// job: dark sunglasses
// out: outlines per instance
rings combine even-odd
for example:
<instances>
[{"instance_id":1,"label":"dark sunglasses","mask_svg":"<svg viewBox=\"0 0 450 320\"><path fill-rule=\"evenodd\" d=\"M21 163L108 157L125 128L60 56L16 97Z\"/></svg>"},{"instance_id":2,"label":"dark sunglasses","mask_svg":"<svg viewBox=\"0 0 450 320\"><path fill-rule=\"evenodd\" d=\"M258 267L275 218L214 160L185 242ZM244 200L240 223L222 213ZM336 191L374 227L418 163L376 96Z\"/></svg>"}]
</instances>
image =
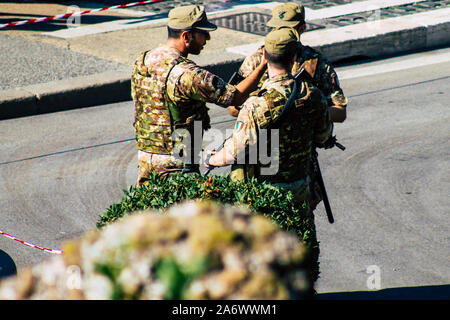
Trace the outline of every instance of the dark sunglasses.
<instances>
[{"instance_id":1,"label":"dark sunglasses","mask_svg":"<svg viewBox=\"0 0 450 320\"><path fill-rule=\"evenodd\" d=\"M197 29L193 28L195 29L191 29L185 30L191 33L198 33L202 34L209 35L209 31L208 31Z\"/></svg>"}]
</instances>

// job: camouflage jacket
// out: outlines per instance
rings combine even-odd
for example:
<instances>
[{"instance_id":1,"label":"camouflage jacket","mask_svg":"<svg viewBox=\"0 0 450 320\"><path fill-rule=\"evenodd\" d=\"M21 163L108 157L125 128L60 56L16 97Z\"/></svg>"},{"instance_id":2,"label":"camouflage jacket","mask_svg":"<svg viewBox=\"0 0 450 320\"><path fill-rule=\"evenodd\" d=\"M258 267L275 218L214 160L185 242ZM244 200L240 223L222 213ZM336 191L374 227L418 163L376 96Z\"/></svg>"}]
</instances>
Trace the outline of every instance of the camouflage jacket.
<instances>
[{"instance_id":1,"label":"camouflage jacket","mask_svg":"<svg viewBox=\"0 0 450 320\"><path fill-rule=\"evenodd\" d=\"M295 102L295 107L283 121L278 128L269 130L263 134L264 129L270 128L273 123L279 116L292 91L293 79L290 74L283 74L267 80L259 91L254 93L244 104L238 116L232 138L226 141L224 145L225 151L233 155L239 165L244 158L248 164L256 158L252 154L252 147L258 146L257 165L252 168L246 167L260 180L276 183L293 183L300 180L308 181L310 173L313 143L323 143L331 136L333 127L331 122L328 108L324 95L314 86L305 81L301 82ZM270 164L265 158L266 165L261 160L265 155L261 154L262 147L270 151ZM278 134L278 146L273 141ZM238 174L231 176L237 179Z\"/></svg>"},{"instance_id":2,"label":"camouflage jacket","mask_svg":"<svg viewBox=\"0 0 450 320\"><path fill-rule=\"evenodd\" d=\"M340 86L337 74L333 67L327 58L326 58L317 51L310 47L299 44L296 62L295 62L291 72L294 75L300 71L303 66L315 81L314 85L318 87L326 97L329 106L334 105L343 106L347 106L347 100ZM242 76L246 77L259 65L263 55L263 45L251 55L246 58L240 67L239 72ZM268 77L267 72L262 77L259 84L260 88Z\"/></svg>"},{"instance_id":3,"label":"camouflage jacket","mask_svg":"<svg viewBox=\"0 0 450 320\"><path fill-rule=\"evenodd\" d=\"M160 171L182 170L186 163L198 163L194 158L194 136L194 122L201 123L202 131L210 128L210 121L207 110L206 102L227 106L230 105L236 91L235 87L227 84L224 80L200 67L185 57L176 49L166 45L161 45L159 47L141 54L136 61L131 79L132 97L135 103L135 117L134 124L137 142L137 148L142 151L154 154L165 155L161 161ZM191 154L189 159L180 154ZM188 134L191 139L186 139ZM197 145L202 142L197 140Z\"/></svg>"}]
</instances>

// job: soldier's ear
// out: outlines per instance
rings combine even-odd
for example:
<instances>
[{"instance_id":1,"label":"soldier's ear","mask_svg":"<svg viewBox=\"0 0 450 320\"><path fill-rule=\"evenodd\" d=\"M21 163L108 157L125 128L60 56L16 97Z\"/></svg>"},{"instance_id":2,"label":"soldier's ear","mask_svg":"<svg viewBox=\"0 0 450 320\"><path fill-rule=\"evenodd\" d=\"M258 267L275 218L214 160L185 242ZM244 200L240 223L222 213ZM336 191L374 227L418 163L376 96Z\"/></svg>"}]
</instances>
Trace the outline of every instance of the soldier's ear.
<instances>
[{"instance_id":1,"label":"soldier's ear","mask_svg":"<svg viewBox=\"0 0 450 320\"><path fill-rule=\"evenodd\" d=\"M191 30L184 30L181 34L180 36L183 41L188 44L192 41L192 36L193 36L191 32L189 31Z\"/></svg>"},{"instance_id":2,"label":"soldier's ear","mask_svg":"<svg viewBox=\"0 0 450 320\"><path fill-rule=\"evenodd\" d=\"M292 64L294 64L297 58L297 53L295 53L292 58L291 61Z\"/></svg>"},{"instance_id":3,"label":"soldier's ear","mask_svg":"<svg viewBox=\"0 0 450 320\"><path fill-rule=\"evenodd\" d=\"M297 28L297 30L299 34L300 35L305 32L307 27L306 23L304 23L300 25Z\"/></svg>"}]
</instances>

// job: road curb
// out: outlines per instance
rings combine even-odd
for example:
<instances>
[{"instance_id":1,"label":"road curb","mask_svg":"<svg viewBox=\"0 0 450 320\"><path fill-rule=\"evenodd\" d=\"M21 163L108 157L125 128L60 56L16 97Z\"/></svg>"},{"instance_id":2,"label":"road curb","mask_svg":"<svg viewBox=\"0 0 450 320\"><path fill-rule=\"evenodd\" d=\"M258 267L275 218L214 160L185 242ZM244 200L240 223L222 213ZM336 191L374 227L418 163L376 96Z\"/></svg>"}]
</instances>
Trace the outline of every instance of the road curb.
<instances>
[{"instance_id":1,"label":"road curb","mask_svg":"<svg viewBox=\"0 0 450 320\"><path fill-rule=\"evenodd\" d=\"M60 111L131 100L130 89L130 72L115 72L111 71L104 73L33 85L15 89L0 91L0 120L46 113ZM314 46L314 41L308 41L308 36L312 37L314 32L304 34L304 44L310 44L334 62L354 57L363 57L374 58L420 50L442 47L450 45L450 21L438 24L426 26L417 24L401 30L384 33L374 33L373 35L350 39L337 39L333 42ZM236 58L236 54L229 54L234 58L223 58L218 63L204 65L205 68L225 79L229 79L233 72L237 70L244 58Z\"/></svg>"},{"instance_id":2,"label":"road curb","mask_svg":"<svg viewBox=\"0 0 450 320\"><path fill-rule=\"evenodd\" d=\"M0 92L0 119L6 119L74 109L81 108L127 100L131 99L130 92L130 74L126 72L105 72L105 73L66 79L39 84L27 86L21 88L5 90Z\"/></svg>"},{"instance_id":3,"label":"road curb","mask_svg":"<svg viewBox=\"0 0 450 320\"><path fill-rule=\"evenodd\" d=\"M317 32L314 38L313 33L304 35L305 43L310 43L327 57L332 57L333 62L353 57L363 56L370 58L375 58L410 52L413 51L437 48L450 45L450 22L447 15L446 21L442 21L442 16L450 13L448 9L436 15L436 21L430 21L430 16L420 15L411 16L410 21L402 17L375 21L363 24L361 26L355 25L340 28L339 32L335 32L331 29ZM321 39L317 41L318 34Z\"/></svg>"}]
</instances>

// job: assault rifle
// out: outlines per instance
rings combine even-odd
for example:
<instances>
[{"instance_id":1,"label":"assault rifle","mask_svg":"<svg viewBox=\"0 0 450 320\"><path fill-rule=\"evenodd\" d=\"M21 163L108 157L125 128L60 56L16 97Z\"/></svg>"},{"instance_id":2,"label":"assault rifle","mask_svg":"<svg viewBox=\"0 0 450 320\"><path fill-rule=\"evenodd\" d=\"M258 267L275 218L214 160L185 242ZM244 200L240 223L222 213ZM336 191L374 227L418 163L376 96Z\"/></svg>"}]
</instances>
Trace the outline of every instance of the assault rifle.
<instances>
[{"instance_id":1,"label":"assault rifle","mask_svg":"<svg viewBox=\"0 0 450 320\"><path fill-rule=\"evenodd\" d=\"M236 85L245 79L239 72L234 72L232 76L230 78L228 82L228 83L232 85Z\"/></svg>"},{"instance_id":2,"label":"assault rifle","mask_svg":"<svg viewBox=\"0 0 450 320\"><path fill-rule=\"evenodd\" d=\"M329 222L334 224L334 219L331 208L328 198L323 179L320 169L318 159L318 154L315 147L312 154L313 179L317 181L323 201ZM336 137L332 136L325 144L322 148L329 149L335 146L344 151L345 147L341 144L336 141Z\"/></svg>"}]
</instances>

